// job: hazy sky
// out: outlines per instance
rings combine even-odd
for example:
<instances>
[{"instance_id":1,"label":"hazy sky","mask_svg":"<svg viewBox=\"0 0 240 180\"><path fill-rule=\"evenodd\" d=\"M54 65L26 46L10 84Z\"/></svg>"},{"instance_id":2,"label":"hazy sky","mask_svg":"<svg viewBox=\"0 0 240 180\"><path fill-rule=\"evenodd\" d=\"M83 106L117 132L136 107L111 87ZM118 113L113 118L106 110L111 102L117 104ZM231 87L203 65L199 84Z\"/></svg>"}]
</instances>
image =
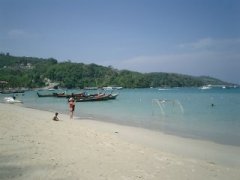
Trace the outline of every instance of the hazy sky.
<instances>
[{"instance_id":1,"label":"hazy sky","mask_svg":"<svg viewBox=\"0 0 240 180\"><path fill-rule=\"evenodd\" d=\"M8 52L13 55L20 56L29 56L47 58L51 57L61 61L70 60L74 62L93 63L108 66L110 65L118 69L127 69L142 72L172 72L193 75L207 75L231 82L240 83L240 0L0 0L0 52Z\"/></svg>"}]
</instances>

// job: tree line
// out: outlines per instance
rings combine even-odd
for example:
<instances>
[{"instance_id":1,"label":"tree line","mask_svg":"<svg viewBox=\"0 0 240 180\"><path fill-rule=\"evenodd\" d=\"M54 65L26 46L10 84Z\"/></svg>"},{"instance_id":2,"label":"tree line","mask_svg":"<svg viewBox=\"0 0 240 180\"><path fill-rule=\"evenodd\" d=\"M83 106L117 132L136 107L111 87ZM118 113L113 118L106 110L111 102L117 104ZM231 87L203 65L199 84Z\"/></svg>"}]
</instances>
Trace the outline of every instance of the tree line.
<instances>
[{"instance_id":1,"label":"tree line","mask_svg":"<svg viewBox=\"0 0 240 180\"><path fill-rule=\"evenodd\" d=\"M208 84L226 84L225 82L211 77L198 77L173 73L164 73L160 72L150 73L143 73L126 70L119 70L109 66L107 67L95 64L74 63L70 61L60 62L53 58L43 59L45 58L27 57L19 57L8 54L0 53L0 81L6 81L8 82L7 86L14 88L19 87L34 88L46 86L46 81L48 80L58 83L60 87L71 88L97 87L112 86L121 86L125 88L137 88L160 87L196 87Z\"/></svg>"}]
</instances>

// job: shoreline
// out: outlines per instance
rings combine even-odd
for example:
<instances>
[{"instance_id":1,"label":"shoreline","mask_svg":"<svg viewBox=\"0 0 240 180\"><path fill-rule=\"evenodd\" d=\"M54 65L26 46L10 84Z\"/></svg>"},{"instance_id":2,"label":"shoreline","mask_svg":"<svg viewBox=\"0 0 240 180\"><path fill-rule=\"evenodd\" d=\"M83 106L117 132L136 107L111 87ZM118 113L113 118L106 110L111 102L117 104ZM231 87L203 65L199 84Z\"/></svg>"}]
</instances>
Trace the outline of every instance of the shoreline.
<instances>
[{"instance_id":1,"label":"shoreline","mask_svg":"<svg viewBox=\"0 0 240 180\"><path fill-rule=\"evenodd\" d=\"M194 134L190 135L185 132L181 131L174 132L173 130L167 129L160 129L153 126L148 126L136 123L137 122L123 121L119 121L114 118L108 118L101 116L96 116L89 114L89 116L87 116L86 113L82 113L86 115L85 116L81 117L75 115L75 119L81 120L82 119L86 119L88 120L100 122L114 124L122 126L125 126L134 128L138 128L151 131L158 132L161 134L177 137L185 139L190 139L200 141L204 141L216 144L227 146L231 146L238 147L240 148L240 141L233 141L236 143L231 142L227 142L224 140L217 140L216 138L214 139L207 137L202 137L204 136ZM43 108L43 109L35 107L25 106L22 104L23 107L27 108L34 109L42 111L53 112L57 112L57 110L51 109L52 110L46 109ZM66 115L67 110L65 111L60 111L61 114L65 114ZM5 104L4 103L4 102L0 102L1 103Z\"/></svg>"},{"instance_id":2,"label":"shoreline","mask_svg":"<svg viewBox=\"0 0 240 180\"><path fill-rule=\"evenodd\" d=\"M155 127L154 125L148 126L147 124L143 125L136 122L126 121L119 121L114 118L110 117L97 116L89 114L89 116L88 117L87 113L82 113L86 115L82 117L79 117L75 115L75 119L80 119L78 120L84 119L100 122L106 123L115 124L122 126L129 126L134 128L138 128L147 130L161 133L166 135L179 137L185 139L191 139L199 141L205 141L222 145L238 147L240 147L240 141L235 141L237 140L231 141L221 140L214 138L204 137L201 135L193 134L191 135L183 131L178 131L174 132L174 130L166 129L159 129L159 127ZM53 109L49 110L43 108L43 109L35 107L24 106L23 104L23 107L27 108L34 109L51 112L55 112L57 111ZM59 112L62 114L66 114L66 110L65 112Z\"/></svg>"},{"instance_id":3,"label":"shoreline","mask_svg":"<svg viewBox=\"0 0 240 180\"><path fill-rule=\"evenodd\" d=\"M225 145L240 146L239 122L237 118L239 115L238 109L240 103L234 104L235 100L237 103L239 99L237 95L234 101L229 101L232 97L225 93L225 91L221 92L224 98L220 98L217 94L220 92L215 92L214 95L210 93L199 93L199 97L206 100L195 106L189 102L188 96L186 92L200 92L194 88L195 89L180 90L169 94L173 99L181 97L175 96L177 92L181 93L183 98L180 103L183 103L186 113L179 115L173 108L173 114L169 111L166 115L162 115L158 107L148 104L153 97L158 97L159 93L155 91L127 90L122 91L122 95L115 101L96 103L77 103L76 108L75 115L78 116L105 122L115 123L128 126L145 128L150 130L159 131L166 134L187 138L192 138L192 139L209 141ZM20 98L24 102L23 106L29 107L33 107L36 109L55 111L64 113L68 113L68 106L65 98L38 98L35 91L30 91ZM209 106L209 99L213 96L216 102L215 103L217 106L213 108ZM145 101L138 98L141 97L146 95ZM172 107L166 107L166 110L170 110ZM191 93L189 98L192 98Z\"/></svg>"},{"instance_id":4,"label":"shoreline","mask_svg":"<svg viewBox=\"0 0 240 180\"><path fill-rule=\"evenodd\" d=\"M212 142L174 136L142 128L122 125L94 120L85 119L74 117L78 120L70 120L69 116L65 114L58 114L61 121L57 122L52 120L54 113L52 112L28 108L12 104L0 104L0 147L0 179L32 179L36 178L59 179L139 179L180 179L239 179L240 175L239 169L240 165L240 147L217 144Z\"/></svg>"}]
</instances>

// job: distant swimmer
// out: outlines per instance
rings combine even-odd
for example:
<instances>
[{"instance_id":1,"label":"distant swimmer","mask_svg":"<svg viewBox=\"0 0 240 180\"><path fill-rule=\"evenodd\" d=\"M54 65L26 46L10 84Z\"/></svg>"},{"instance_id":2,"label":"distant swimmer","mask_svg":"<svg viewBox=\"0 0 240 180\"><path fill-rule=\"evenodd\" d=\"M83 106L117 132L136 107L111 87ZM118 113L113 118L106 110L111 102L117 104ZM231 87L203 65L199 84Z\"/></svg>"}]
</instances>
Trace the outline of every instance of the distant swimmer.
<instances>
[{"instance_id":1,"label":"distant swimmer","mask_svg":"<svg viewBox=\"0 0 240 180\"><path fill-rule=\"evenodd\" d=\"M214 107L215 106L212 102L211 106Z\"/></svg>"}]
</instances>

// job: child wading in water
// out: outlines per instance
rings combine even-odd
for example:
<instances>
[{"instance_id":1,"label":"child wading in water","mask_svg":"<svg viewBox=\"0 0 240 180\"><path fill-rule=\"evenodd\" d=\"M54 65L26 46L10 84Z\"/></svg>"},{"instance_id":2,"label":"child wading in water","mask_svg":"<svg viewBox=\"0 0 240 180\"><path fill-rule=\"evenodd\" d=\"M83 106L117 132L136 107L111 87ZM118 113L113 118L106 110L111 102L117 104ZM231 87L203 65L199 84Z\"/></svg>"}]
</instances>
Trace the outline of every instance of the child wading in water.
<instances>
[{"instance_id":1,"label":"child wading in water","mask_svg":"<svg viewBox=\"0 0 240 180\"><path fill-rule=\"evenodd\" d=\"M75 108L75 102L73 97L72 96L69 100L69 105L70 115L70 119L74 118L73 117L73 115Z\"/></svg>"}]
</instances>

